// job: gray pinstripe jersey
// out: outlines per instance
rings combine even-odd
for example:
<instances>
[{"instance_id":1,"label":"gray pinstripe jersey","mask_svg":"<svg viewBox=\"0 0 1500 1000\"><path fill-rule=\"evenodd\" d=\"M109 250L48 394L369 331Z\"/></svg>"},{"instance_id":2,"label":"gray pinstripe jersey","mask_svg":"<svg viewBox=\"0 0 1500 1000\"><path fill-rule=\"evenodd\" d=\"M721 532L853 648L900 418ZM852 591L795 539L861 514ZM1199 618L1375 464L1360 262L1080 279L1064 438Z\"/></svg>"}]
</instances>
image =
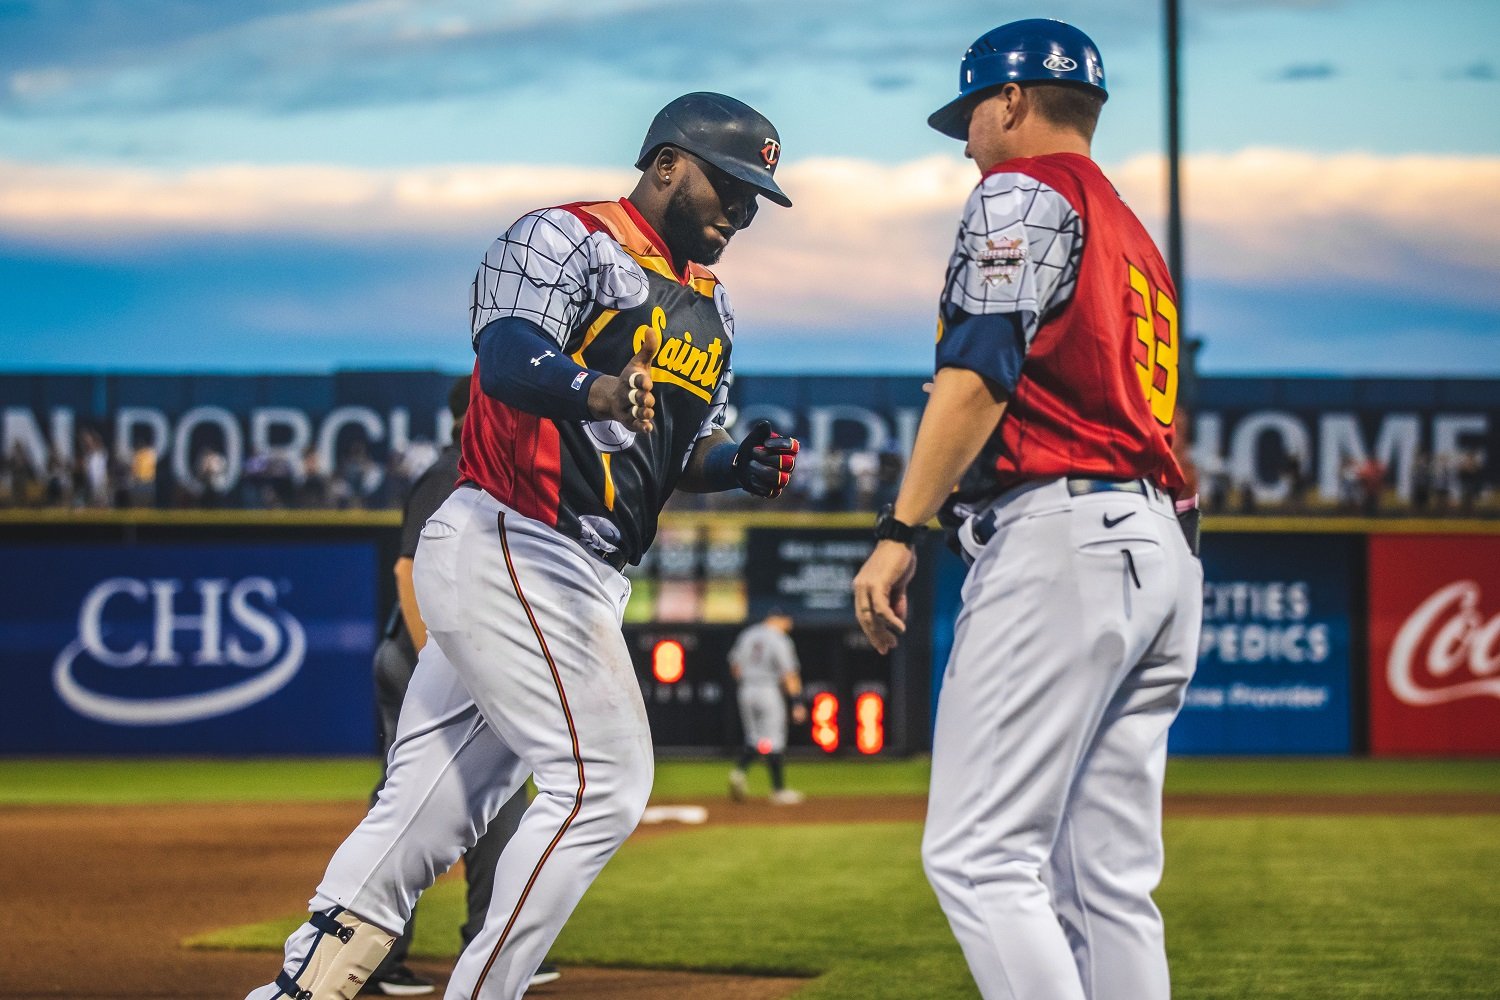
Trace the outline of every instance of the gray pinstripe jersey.
<instances>
[{"instance_id":1,"label":"gray pinstripe jersey","mask_svg":"<svg viewBox=\"0 0 1500 1000\"><path fill-rule=\"evenodd\" d=\"M794 644L790 637L765 623L759 623L748 628L739 635L729 654L729 661L741 671L740 685L776 686L783 676L800 670Z\"/></svg>"}]
</instances>

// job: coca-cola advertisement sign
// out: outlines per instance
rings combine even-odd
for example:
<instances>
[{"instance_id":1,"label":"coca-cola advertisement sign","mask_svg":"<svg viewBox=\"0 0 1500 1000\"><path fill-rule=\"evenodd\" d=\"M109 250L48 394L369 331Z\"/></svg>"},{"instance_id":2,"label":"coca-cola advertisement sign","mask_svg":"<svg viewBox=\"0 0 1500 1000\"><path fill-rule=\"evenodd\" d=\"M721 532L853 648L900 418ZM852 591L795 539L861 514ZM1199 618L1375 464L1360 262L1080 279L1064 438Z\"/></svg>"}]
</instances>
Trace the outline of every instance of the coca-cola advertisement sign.
<instances>
[{"instance_id":1,"label":"coca-cola advertisement sign","mask_svg":"<svg viewBox=\"0 0 1500 1000\"><path fill-rule=\"evenodd\" d=\"M1500 753L1500 536L1377 537L1370 539L1370 612L1371 750L1376 753Z\"/></svg>"}]
</instances>

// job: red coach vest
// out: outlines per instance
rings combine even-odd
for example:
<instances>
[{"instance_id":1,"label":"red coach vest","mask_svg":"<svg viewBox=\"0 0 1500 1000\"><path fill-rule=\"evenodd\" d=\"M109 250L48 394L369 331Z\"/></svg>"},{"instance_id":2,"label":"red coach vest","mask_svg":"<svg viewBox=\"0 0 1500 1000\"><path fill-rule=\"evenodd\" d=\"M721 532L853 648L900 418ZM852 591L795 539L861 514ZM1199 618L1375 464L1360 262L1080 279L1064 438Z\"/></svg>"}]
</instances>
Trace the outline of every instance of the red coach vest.
<instances>
[{"instance_id":1,"label":"red coach vest","mask_svg":"<svg viewBox=\"0 0 1500 1000\"><path fill-rule=\"evenodd\" d=\"M1002 489L1030 480L1079 475L1116 479L1144 478L1176 494L1185 480L1173 452L1178 394L1179 331L1175 287L1160 254L1148 233L1092 160L1079 154L1061 153L1006 161L990 171L1026 174L1057 191L1082 218L1084 250L1072 299L1059 310L1045 316L1024 360L1019 380L991 446L999 445L993 473Z\"/></svg>"}]
</instances>

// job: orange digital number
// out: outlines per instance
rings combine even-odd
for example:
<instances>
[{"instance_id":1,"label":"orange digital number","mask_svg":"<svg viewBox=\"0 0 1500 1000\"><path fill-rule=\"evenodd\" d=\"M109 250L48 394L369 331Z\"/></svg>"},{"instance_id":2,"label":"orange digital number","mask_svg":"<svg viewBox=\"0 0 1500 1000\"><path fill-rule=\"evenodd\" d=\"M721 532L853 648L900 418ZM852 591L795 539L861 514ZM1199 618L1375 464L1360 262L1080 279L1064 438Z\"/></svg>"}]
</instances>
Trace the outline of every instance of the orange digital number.
<instances>
[{"instance_id":1,"label":"orange digital number","mask_svg":"<svg viewBox=\"0 0 1500 1000\"><path fill-rule=\"evenodd\" d=\"M1165 427L1172 424L1177 401L1179 377L1179 345L1178 314L1176 304L1160 289L1153 287L1145 274L1133 265L1128 265L1129 282L1139 308L1133 312L1136 330L1135 361L1143 393L1156 420Z\"/></svg>"},{"instance_id":2,"label":"orange digital number","mask_svg":"<svg viewBox=\"0 0 1500 1000\"><path fill-rule=\"evenodd\" d=\"M856 747L860 753L868 755L879 753L884 747L884 699L878 692L867 691L857 696L855 704L856 728Z\"/></svg>"},{"instance_id":3,"label":"orange digital number","mask_svg":"<svg viewBox=\"0 0 1500 1000\"><path fill-rule=\"evenodd\" d=\"M836 696L828 692L819 692L812 700L811 713L811 735L814 743L827 753L835 752L839 745L839 734L838 721L839 703Z\"/></svg>"}]
</instances>

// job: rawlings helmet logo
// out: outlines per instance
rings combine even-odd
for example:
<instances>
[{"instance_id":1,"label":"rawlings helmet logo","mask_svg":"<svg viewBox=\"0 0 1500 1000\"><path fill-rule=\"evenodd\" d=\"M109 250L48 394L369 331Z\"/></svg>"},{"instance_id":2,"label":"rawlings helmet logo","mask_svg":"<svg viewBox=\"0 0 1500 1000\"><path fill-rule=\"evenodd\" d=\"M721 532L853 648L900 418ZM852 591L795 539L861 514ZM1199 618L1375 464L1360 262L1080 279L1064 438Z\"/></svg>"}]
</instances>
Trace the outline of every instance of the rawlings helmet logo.
<instances>
[{"instance_id":1,"label":"rawlings helmet logo","mask_svg":"<svg viewBox=\"0 0 1500 1000\"><path fill-rule=\"evenodd\" d=\"M1412 706L1434 705L1477 696L1500 697L1500 614L1485 620L1479 610L1480 586L1473 580L1461 580L1442 587L1420 604L1396 633L1387 664L1389 686L1398 699Z\"/></svg>"},{"instance_id":2,"label":"rawlings helmet logo","mask_svg":"<svg viewBox=\"0 0 1500 1000\"><path fill-rule=\"evenodd\" d=\"M763 146L759 152L768 169L774 167L778 161L781 147L779 141L774 138L766 137Z\"/></svg>"},{"instance_id":3,"label":"rawlings helmet logo","mask_svg":"<svg viewBox=\"0 0 1500 1000\"><path fill-rule=\"evenodd\" d=\"M1078 62L1066 56L1054 53L1048 56L1042 64L1045 69L1055 72L1072 72L1078 68Z\"/></svg>"}]
</instances>

